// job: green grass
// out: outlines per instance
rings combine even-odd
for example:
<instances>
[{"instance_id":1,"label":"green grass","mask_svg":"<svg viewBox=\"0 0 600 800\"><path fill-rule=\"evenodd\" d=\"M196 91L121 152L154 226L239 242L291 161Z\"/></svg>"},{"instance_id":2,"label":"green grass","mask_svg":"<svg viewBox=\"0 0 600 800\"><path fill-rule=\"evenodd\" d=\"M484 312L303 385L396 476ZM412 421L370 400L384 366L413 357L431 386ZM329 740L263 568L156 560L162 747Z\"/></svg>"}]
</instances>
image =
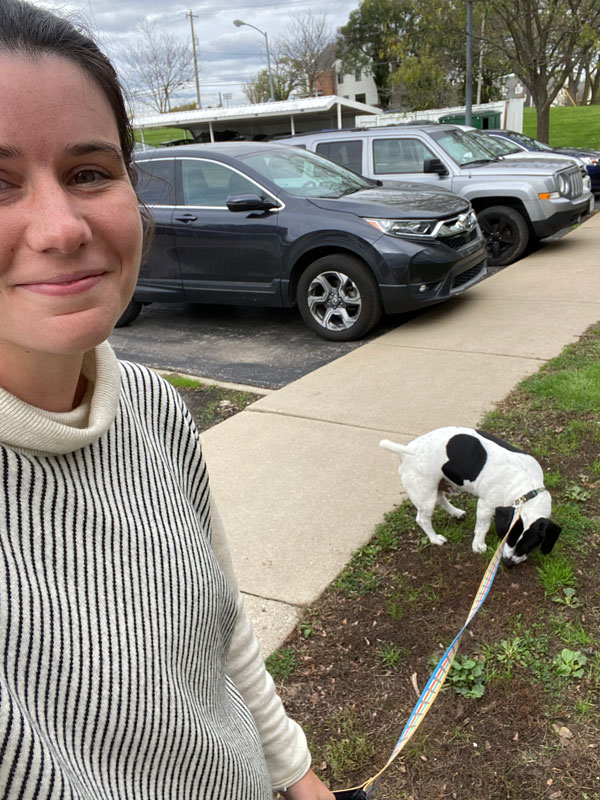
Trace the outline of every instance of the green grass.
<instances>
[{"instance_id":1,"label":"green grass","mask_svg":"<svg viewBox=\"0 0 600 800\"><path fill-rule=\"evenodd\" d=\"M600 362L581 365L577 369L565 370L536 376L535 380L531 381L525 385L526 390L542 400L545 405L552 404L555 408L579 412L600 411Z\"/></svg>"},{"instance_id":2,"label":"green grass","mask_svg":"<svg viewBox=\"0 0 600 800\"><path fill-rule=\"evenodd\" d=\"M274 652L265 660L265 664L274 681L280 682L291 677L297 666L297 657L293 648L286 648L284 647Z\"/></svg>"},{"instance_id":3,"label":"green grass","mask_svg":"<svg viewBox=\"0 0 600 800\"><path fill-rule=\"evenodd\" d=\"M338 713L333 721L336 728L336 735L331 737L323 749L323 755L330 767L334 780L341 780L350 770L366 769L375 755L375 750L364 732L362 723L355 711L343 711Z\"/></svg>"},{"instance_id":4,"label":"green grass","mask_svg":"<svg viewBox=\"0 0 600 800\"><path fill-rule=\"evenodd\" d=\"M180 128L164 127L166 128L152 128L144 129L143 141L147 144L158 146L163 142L175 139L185 138L186 132ZM140 130L136 128L135 133L135 140L141 142L142 140L142 136ZM187 135L189 138L189 133Z\"/></svg>"},{"instance_id":5,"label":"green grass","mask_svg":"<svg viewBox=\"0 0 600 800\"><path fill-rule=\"evenodd\" d=\"M561 556L555 556L554 558L544 561L541 565L537 567L538 578L545 592L549 596L553 596L560 592L563 588L576 586L576 582L573 565L569 560Z\"/></svg>"},{"instance_id":6,"label":"green grass","mask_svg":"<svg viewBox=\"0 0 600 800\"><path fill-rule=\"evenodd\" d=\"M550 146L555 147L568 146L586 148L600 149L600 105L589 106L551 107L550 112ZM523 133L536 139L537 135L537 120L535 108L524 108Z\"/></svg>"}]
</instances>

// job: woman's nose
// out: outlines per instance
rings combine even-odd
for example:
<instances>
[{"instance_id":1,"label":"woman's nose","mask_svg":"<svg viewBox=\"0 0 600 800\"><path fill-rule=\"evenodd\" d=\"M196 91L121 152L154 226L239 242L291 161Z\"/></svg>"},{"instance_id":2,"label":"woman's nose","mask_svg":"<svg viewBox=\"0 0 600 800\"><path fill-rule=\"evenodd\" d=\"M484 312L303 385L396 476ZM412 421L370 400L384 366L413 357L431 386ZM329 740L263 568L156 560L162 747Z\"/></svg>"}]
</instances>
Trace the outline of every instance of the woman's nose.
<instances>
[{"instance_id":1,"label":"woman's nose","mask_svg":"<svg viewBox=\"0 0 600 800\"><path fill-rule=\"evenodd\" d=\"M64 255L72 254L85 244L91 242L92 232L81 206L82 201L71 195L58 181L45 181L34 189L31 199L29 217L27 221L27 234L28 244L35 252L53 252Z\"/></svg>"}]
</instances>

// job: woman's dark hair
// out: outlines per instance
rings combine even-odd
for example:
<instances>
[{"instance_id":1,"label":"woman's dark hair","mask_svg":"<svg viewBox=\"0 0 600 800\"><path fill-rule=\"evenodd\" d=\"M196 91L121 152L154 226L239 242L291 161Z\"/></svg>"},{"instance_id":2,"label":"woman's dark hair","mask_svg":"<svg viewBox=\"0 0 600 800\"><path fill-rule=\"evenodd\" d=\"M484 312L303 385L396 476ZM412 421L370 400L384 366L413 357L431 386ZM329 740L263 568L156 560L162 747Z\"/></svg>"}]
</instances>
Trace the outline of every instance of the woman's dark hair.
<instances>
[{"instance_id":1,"label":"woman's dark hair","mask_svg":"<svg viewBox=\"0 0 600 800\"><path fill-rule=\"evenodd\" d=\"M72 62L86 72L103 91L115 116L124 160L129 173L132 177L131 163L134 144L133 130L126 110L122 89L116 73L111 63L88 34L65 19L22 0L0 0L0 54L18 54L28 57L43 55L53 55Z\"/></svg>"}]
</instances>

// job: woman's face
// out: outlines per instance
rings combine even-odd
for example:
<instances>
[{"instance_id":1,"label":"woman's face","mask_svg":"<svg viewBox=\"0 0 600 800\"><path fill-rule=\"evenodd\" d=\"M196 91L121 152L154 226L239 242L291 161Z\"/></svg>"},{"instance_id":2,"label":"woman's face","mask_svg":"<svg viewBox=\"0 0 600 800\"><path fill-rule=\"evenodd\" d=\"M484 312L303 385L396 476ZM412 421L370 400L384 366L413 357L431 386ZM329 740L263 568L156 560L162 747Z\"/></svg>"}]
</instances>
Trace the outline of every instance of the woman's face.
<instances>
[{"instance_id":1,"label":"woman's face","mask_svg":"<svg viewBox=\"0 0 600 800\"><path fill-rule=\"evenodd\" d=\"M52 56L27 57L0 55L0 360L8 348L13 354L48 353L64 355L80 354L106 339L131 297L136 282L141 255L142 228L137 200L122 159L115 117L102 90L84 71L65 59Z\"/></svg>"}]
</instances>

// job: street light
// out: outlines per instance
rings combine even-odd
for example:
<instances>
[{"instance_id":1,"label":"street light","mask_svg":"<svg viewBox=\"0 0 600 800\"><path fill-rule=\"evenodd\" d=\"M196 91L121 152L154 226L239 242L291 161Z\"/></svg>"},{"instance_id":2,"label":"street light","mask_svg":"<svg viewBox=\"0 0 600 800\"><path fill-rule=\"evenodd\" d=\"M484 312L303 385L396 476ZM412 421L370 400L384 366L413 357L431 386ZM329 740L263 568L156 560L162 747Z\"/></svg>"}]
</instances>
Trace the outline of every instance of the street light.
<instances>
[{"instance_id":1,"label":"street light","mask_svg":"<svg viewBox=\"0 0 600 800\"><path fill-rule=\"evenodd\" d=\"M245 26L251 27L263 35L265 39L269 81L270 95L271 102L275 100L274 95L272 74L271 70L270 55L267 32L266 32L251 24L238 19L237 19L232 22L236 27Z\"/></svg>"}]
</instances>

